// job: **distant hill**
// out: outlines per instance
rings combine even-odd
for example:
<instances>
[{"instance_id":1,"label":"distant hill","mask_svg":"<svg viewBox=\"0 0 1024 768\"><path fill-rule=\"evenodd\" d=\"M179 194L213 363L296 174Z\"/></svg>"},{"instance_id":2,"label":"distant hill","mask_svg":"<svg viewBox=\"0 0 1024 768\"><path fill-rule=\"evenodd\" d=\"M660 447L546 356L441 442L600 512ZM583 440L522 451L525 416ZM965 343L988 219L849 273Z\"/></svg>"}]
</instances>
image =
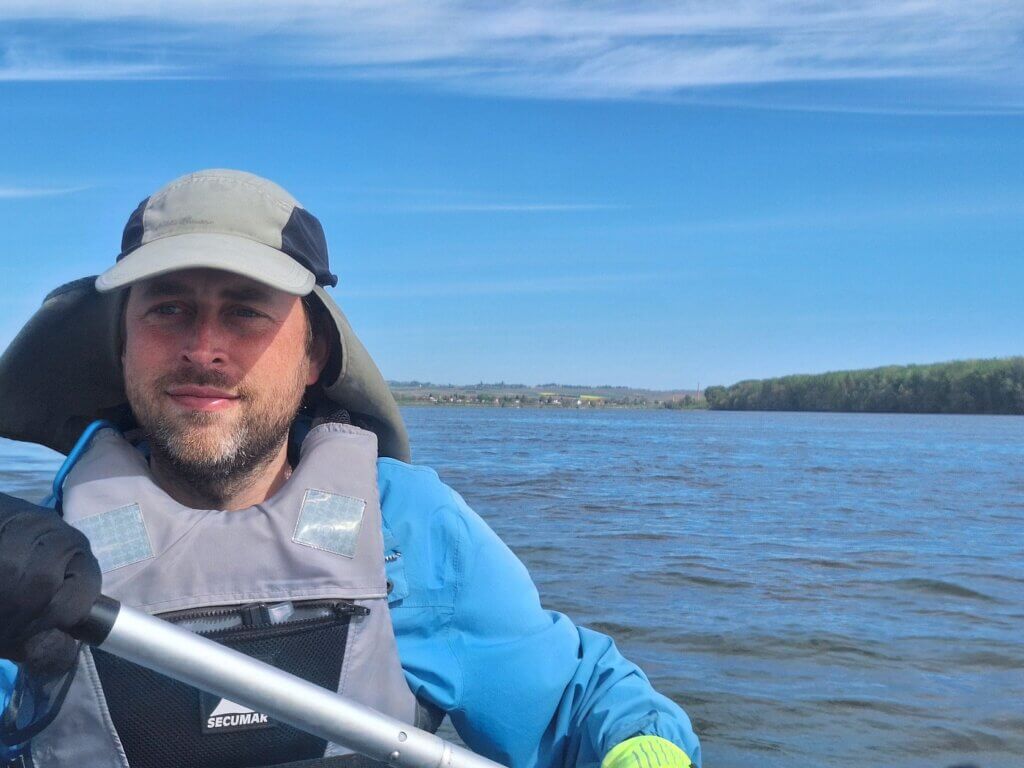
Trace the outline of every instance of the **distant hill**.
<instances>
[{"instance_id":1,"label":"distant hill","mask_svg":"<svg viewBox=\"0 0 1024 768\"><path fill-rule=\"evenodd\" d=\"M907 365L743 381L728 387L708 387L704 394L709 408L723 410L754 410L994 414L1024 414L1024 356L997 359L956 361L924 365Z\"/></svg>"},{"instance_id":2,"label":"distant hill","mask_svg":"<svg viewBox=\"0 0 1024 768\"><path fill-rule=\"evenodd\" d=\"M502 382L465 385L443 384L415 381L388 381L389 386L397 401L405 405L474 405L507 407L618 408L696 408L705 407L703 396L695 390L651 390L609 385L566 385L551 383L535 386Z\"/></svg>"}]
</instances>

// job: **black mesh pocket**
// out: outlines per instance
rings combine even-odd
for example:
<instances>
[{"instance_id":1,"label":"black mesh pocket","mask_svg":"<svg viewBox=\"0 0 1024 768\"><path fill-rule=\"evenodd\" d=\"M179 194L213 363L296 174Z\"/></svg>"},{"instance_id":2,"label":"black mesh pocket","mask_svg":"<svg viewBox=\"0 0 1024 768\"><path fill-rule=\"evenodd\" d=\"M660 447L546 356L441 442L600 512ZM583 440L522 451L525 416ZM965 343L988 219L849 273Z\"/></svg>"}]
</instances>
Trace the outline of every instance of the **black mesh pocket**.
<instances>
[{"instance_id":1,"label":"black mesh pocket","mask_svg":"<svg viewBox=\"0 0 1024 768\"><path fill-rule=\"evenodd\" d=\"M292 763L280 766L277 768L386 768L390 765L361 755L351 754L343 756L326 757Z\"/></svg>"},{"instance_id":2,"label":"black mesh pocket","mask_svg":"<svg viewBox=\"0 0 1024 768\"><path fill-rule=\"evenodd\" d=\"M94 648L93 653L112 720L132 768L255 768L323 757L326 741L241 707ZM328 617L259 626L247 625L206 633L209 638L328 689L336 690L343 660L351 612L340 611Z\"/></svg>"}]
</instances>

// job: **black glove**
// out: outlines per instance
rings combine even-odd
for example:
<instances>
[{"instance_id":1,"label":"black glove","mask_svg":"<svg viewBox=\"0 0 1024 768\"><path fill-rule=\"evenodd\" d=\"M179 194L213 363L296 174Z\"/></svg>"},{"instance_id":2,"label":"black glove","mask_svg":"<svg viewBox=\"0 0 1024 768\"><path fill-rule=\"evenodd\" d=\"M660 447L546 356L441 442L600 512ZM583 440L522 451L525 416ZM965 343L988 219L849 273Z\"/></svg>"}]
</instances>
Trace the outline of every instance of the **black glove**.
<instances>
[{"instance_id":1,"label":"black glove","mask_svg":"<svg viewBox=\"0 0 1024 768\"><path fill-rule=\"evenodd\" d=\"M58 678L72 669L76 662L78 643L65 632L84 621L101 591L101 571L84 535L64 521L55 512L0 493L0 657L23 663L31 673L45 679Z\"/></svg>"}]
</instances>

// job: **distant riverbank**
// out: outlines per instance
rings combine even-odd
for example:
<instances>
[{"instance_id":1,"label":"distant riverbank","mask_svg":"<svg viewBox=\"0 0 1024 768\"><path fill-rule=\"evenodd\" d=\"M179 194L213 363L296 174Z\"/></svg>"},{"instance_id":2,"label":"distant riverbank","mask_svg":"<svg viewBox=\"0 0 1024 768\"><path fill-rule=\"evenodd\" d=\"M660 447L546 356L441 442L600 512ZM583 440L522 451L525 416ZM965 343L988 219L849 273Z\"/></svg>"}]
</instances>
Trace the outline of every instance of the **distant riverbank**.
<instances>
[{"instance_id":1,"label":"distant riverbank","mask_svg":"<svg viewBox=\"0 0 1024 768\"><path fill-rule=\"evenodd\" d=\"M743 381L728 387L708 387L704 394L709 408L716 410L812 411L941 414L983 414L1024 415L1024 356L1000 359L956 361L926 365L890 366L872 369L831 372L813 375L796 375L760 380Z\"/></svg>"},{"instance_id":2,"label":"distant riverbank","mask_svg":"<svg viewBox=\"0 0 1024 768\"><path fill-rule=\"evenodd\" d=\"M542 408L568 409L579 408L595 409L600 408L645 410L650 409L702 409L708 407L702 395L698 390L652 390L624 387L546 384L538 386L499 383L468 385L441 385L419 382L388 382L398 404L405 406Z\"/></svg>"},{"instance_id":3,"label":"distant riverbank","mask_svg":"<svg viewBox=\"0 0 1024 768\"><path fill-rule=\"evenodd\" d=\"M730 386L712 386L704 390L654 390L616 386L565 385L552 383L533 386L501 382L470 385L442 385L417 381L388 383L398 404L405 406L655 410L721 410L949 414L1024 415L1024 356L997 359L956 361L924 365L894 366L742 381Z\"/></svg>"}]
</instances>

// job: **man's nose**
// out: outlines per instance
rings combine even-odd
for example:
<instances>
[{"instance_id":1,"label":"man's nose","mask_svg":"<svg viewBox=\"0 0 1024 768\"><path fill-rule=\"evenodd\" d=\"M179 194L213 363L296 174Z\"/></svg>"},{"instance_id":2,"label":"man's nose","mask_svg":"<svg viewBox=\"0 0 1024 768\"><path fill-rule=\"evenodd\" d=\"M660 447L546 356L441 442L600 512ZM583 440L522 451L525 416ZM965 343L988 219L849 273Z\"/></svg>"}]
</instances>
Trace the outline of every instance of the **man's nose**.
<instances>
[{"instance_id":1,"label":"man's nose","mask_svg":"<svg viewBox=\"0 0 1024 768\"><path fill-rule=\"evenodd\" d=\"M195 365L206 367L225 363L226 341L225 336L216 317L198 314L190 326L182 347L182 359Z\"/></svg>"}]
</instances>

